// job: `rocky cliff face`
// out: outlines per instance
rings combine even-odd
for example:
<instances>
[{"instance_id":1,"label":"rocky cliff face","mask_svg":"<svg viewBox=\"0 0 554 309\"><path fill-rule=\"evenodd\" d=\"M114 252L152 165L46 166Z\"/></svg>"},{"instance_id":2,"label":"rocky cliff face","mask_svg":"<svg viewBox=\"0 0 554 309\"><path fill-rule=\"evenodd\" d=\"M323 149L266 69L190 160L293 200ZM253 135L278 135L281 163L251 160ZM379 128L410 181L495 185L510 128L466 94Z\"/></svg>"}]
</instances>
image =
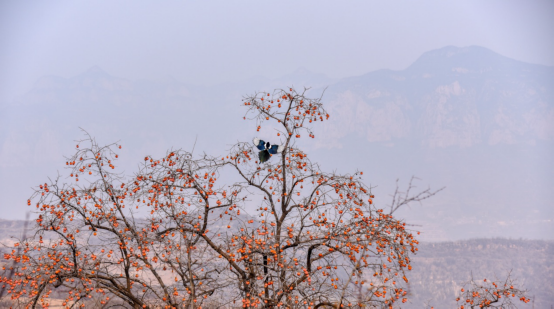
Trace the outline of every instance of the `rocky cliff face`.
<instances>
[{"instance_id":1,"label":"rocky cliff face","mask_svg":"<svg viewBox=\"0 0 554 309\"><path fill-rule=\"evenodd\" d=\"M423 54L413 65L402 71L382 70L342 80L328 89L326 98L331 101L331 111L336 120L328 123L326 131L333 139L328 146L341 146L340 138L352 135L358 136L369 142L392 142L404 139L417 140L423 147L442 148L451 146L466 147L482 144L490 145L505 144L531 144L541 141L554 139L554 68L524 63L504 57L484 48L474 46L465 48L447 47Z\"/></svg>"}]
</instances>

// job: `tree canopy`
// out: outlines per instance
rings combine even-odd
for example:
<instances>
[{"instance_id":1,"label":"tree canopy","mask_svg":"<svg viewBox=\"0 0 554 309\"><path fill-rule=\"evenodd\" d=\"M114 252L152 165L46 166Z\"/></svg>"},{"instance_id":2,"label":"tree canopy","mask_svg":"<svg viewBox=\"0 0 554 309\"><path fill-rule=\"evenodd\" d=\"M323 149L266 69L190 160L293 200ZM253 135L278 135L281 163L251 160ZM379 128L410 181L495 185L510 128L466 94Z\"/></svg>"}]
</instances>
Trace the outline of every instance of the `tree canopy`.
<instances>
[{"instance_id":1,"label":"tree canopy","mask_svg":"<svg viewBox=\"0 0 554 309\"><path fill-rule=\"evenodd\" d=\"M411 256L418 251L416 235L405 222L394 217L394 211L408 203L425 199L437 193L428 189L415 194L397 191L389 208L377 207L370 187L364 183L361 170L351 173L325 172L300 148L299 138L306 137L315 138L313 126L329 118L321 99L307 97L306 90L299 92L291 88L270 93L258 93L244 98L245 118L255 122L257 129L270 124L275 130L274 140L283 146L264 163L258 162L258 148L251 141L236 143L224 156L195 155L183 150L172 150L160 159L147 156L133 175L125 175L115 170L121 144L100 145L90 136L76 144L75 152L66 162L67 178L59 177L36 187L27 205L35 207L38 216L33 235L16 244L19 249L5 255L6 259L14 261L13 275L1 279L15 305L23 307L48 307L56 297L63 300L62 305L68 308L117 304L133 308L223 308L242 307L285 308L364 307L387 308L406 301Z\"/></svg>"}]
</instances>

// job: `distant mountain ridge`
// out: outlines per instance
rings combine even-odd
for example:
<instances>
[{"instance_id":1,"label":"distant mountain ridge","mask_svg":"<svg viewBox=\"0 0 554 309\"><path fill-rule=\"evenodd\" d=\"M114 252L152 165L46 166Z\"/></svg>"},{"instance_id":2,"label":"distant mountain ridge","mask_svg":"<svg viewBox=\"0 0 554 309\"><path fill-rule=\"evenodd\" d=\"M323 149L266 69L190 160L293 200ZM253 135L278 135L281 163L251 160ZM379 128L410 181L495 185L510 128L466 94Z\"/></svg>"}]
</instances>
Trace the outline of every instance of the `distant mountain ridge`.
<instances>
[{"instance_id":1,"label":"distant mountain ridge","mask_svg":"<svg viewBox=\"0 0 554 309\"><path fill-rule=\"evenodd\" d=\"M438 74L459 73L474 73L493 72L499 76L505 74L524 74L532 72L540 74L550 74L554 73L554 67L527 63L503 56L489 49L478 46L461 47L447 46L442 48L430 51L423 54L411 65L405 70L409 72L414 72L427 71Z\"/></svg>"},{"instance_id":2,"label":"distant mountain ridge","mask_svg":"<svg viewBox=\"0 0 554 309\"><path fill-rule=\"evenodd\" d=\"M417 140L424 147L468 147L479 144L515 144L554 140L554 67L530 64L507 58L483 47L473 46L461 48L448 46L425 53L406 69L401 71L381 70L354 77L337 80L301 68L278 79L256 78L237 83L229 83L212 87L202 87L181 83L175 80L151 81L132 81L111 76L96 65L78 76L69 79L52 76L40 78L31 91L19 99L16 105L39 106L47 104L51 107L72 103L71 110L79 109L75 104L82 105L85 109L91 104L117 108L115 112L128 114L130 108L150 108L153 101L158 108L202 110L202 106L209 105L222 100L239 100L242 95L256 91L278 88L310 86L313 93L321 93L326 88L324 100L328 103L334 121L329 123L325 131L329 137L321 147L343 147L342 138L349 136L361 137L368 142L393 142L404 139Z\"/></svg>"},{"instance_id":3,"label":"distant mountain ridge","mask_svg":"<svg viewBox=\"0 0 554 309\"><path fill-rule=\"evenodd\" d=\"M329 124L326 133L335 136L330 146L343 146L338 140L350 134L355 134L369 142L386 142L409 138L419 140L422 145L429 147L468 147L482 143L490 145L501 144L532 143L541 140L554 141L554 68L520 62L497 54L485 48L475 46L460 48L450 46L425 53L407 69L401 71L381 70L342 80L328 88L326 99L331 101L332 115L338 116L338 121Z\"/></svg>"}]
</instances>

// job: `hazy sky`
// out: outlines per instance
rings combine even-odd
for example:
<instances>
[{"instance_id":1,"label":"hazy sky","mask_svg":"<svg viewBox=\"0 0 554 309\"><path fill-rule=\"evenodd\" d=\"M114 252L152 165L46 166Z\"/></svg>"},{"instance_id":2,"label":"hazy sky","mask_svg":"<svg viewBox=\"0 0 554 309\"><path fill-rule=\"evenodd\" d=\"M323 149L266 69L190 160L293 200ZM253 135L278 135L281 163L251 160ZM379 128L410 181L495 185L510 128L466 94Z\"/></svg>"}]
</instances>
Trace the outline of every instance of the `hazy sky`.
<instances>
[{"instance_id":1,"label":"hazy sky","mask_svg":"<svg viewBox=\"0 0 554 309\"><path fill-rule=\"evenodd\" d=\"M448 45L462 46L481 45L506 56L531 63L554 65L554 18L554 1L349 1L67 1L0 1L0 104L30 89L36 78L51 74L66 77L74 76L97 64L112 75L133 79L143 78L154 79L171 76L181 81L196 84L209 84L239 80L258 75L277 77L301 67L333 77L358 75L382 68L404 69L424 52Z\"/></svg>"}]
</instances>

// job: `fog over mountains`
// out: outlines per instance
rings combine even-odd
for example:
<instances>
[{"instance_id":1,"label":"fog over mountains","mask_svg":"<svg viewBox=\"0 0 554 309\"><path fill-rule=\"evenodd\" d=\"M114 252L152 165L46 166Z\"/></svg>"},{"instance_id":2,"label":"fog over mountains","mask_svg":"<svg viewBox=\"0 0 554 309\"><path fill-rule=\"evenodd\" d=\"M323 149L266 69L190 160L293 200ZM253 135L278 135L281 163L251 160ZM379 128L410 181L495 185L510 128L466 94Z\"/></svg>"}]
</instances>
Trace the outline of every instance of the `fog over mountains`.
<instances>
[{"instance_id":1,"label":"fog over mountains","mask_svg":"<svg viewBox=\"0 0 554 309\"><path fill-rule=\"evenodd\" d=\"M240 106L242 96L259 91L271 91L275 88L308 87L310 95L323 97L331 116L330 121L316 130L316 139L300 142L314 161L321 162L323 168L349 173L357 168L363 171L367 182L378 186L375 190L377 204L386 207L396 179L404 186L412 175L419 176L419 187L447 188L424 205L412 205L397 215L418 226L425 241L465 239L475 237L554 238L554 67L524 63L504 57L485 48L473 46L463 48L447 47L425 53L409 67L401 71L381 70L350 78L334 79L302 69L277 79L254 77L245 81L211 86L184 84L170 77L160 80L128 80L113 76L96 66L77 76L68 78L46 76L38 80L31 90L12 102L0 102L0 217L7 219L22 219L27 208L26 201L31 192L29 188L54 176L64 165L63 155L70 155L77 139L85 137L78 127L85 129L102 144L120 140L123 145L121 168L131 173L144 155L160 156L171 148L195 149L195 153L220 154L237 141L247 141L257 135L254 123L242 120L244 111ZM259 133L261 137L275 135L269 127Z\"/></svg>"}]
</instances>

